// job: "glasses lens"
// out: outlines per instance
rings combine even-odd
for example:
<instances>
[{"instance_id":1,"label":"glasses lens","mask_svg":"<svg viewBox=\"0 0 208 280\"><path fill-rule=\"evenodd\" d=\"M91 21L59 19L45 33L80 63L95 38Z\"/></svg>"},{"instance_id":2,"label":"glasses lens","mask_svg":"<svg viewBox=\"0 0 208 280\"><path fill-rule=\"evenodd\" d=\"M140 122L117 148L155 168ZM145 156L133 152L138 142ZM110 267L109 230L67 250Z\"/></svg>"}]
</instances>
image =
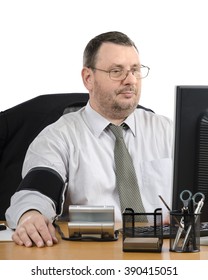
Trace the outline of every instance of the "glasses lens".
<instances>
[{"instance_id":1,"label":"glasses lens","mask_svg":"<svg viewBox=\"0 0 208 280\"><path fill-rule=\"evenodd\" d=\"M141 66L140 69L140 73L139 74L141 79L147 77L149 72L149 68L145 66Z\"/></svg>"},{"instance_id":2,"label":"glasses lens","mask_svg":"<svg viewBox=\"0 0 208 280\"><path fill-rule=\"evenodd\" d=\"M111 79L116 80L121 80L125 77L123 77L124 75L124 71L121 69L112 69L109 73Z\"/></svg>"},{"instance_id":3,"label":"glasses lens","mask_svg":"<svg viewBox=\"0 0 208 280\"><path fill-rule=\"evenodd\" d=\"M110 78L113 80L122 80L126 78L129 72L129 71L126 72L122 69L111 69L113 70L109 71ZM142 79L148 76L149 71L149 67L143 65L139 68L133 69L131 71L134 76L139 79Z\"/></svg>"}]
</instances>

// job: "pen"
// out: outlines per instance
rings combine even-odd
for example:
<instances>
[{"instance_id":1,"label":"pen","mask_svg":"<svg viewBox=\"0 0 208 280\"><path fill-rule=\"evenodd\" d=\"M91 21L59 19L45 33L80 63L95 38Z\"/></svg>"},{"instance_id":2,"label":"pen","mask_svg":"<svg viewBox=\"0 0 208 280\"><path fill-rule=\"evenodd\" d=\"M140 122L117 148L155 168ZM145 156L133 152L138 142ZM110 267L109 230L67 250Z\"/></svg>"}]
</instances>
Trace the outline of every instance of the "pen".
<instances>
[{"instance_id":1,"label":"pen","mask_svg":"<svg viewBox=\"0 0 208 280\"><path fill-rule=\"evenodd\" d=\"M170 208L160 194L159 197L168 210L171 211L171 209ZM182 227L181 223L177 220L175 216L173 216L174 219L179 226L179 227L183 228Z\"/></svg>"},{"instance_id":2,"label":"pen","mask_svg":"<svg viewBox=\"0 0 208 280\"><path fill-rule=\"evenodd\" d=\"M159 197L169 211L171 211L171 210L167 204L164 200L160 194Z\"/></svg>"}]
</instances>

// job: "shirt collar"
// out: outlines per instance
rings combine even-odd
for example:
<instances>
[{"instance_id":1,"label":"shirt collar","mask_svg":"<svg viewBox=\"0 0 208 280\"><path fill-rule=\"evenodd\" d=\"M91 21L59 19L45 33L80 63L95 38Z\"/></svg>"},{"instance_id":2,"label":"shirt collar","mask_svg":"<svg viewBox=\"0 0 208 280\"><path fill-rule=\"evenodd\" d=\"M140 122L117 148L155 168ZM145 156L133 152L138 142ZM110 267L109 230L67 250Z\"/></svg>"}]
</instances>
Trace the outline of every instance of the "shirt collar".
<instances>
[{"instance_id":1,"label":"shirt collar","mask_svg":"<svg viewBox=\"0 0 208 280\"><path fill-rule=\"evenodd\" d=\"M88 125L93 132L95 136L99 137L103 131L110 123L108 120L94 110L93 109L90 105L90 103L88 102L85 108L84 115L85 115L85 119ZM125 119L124 123L129 127L135 137L135 120L134 113L132 113Z\"/></svg>"},{"instance_id":2,"label":"shirt collar","mask_svg":"<svg viewBox=\"0 0 208 280\"><path fill-rule=\"evenodd\" d=\"M91 108L90 103L88 102L85 108L84 114L85 112L85 118L88 125L94 134L95 136L99 137L103 130L109 125L109 121L106 119L101 115Z\"/></svg>"},{"instance_id":3,"label":"shirt collar","mask_svg":"<svg viewBox=\"0 0 208 280\"><path fill-rule=\"evenodd\" d=\"M132 113L126 118L124 122L129 128L135 137L136 128L135 127L135 119L134 112Z\"/></svg>"}]
</instances>

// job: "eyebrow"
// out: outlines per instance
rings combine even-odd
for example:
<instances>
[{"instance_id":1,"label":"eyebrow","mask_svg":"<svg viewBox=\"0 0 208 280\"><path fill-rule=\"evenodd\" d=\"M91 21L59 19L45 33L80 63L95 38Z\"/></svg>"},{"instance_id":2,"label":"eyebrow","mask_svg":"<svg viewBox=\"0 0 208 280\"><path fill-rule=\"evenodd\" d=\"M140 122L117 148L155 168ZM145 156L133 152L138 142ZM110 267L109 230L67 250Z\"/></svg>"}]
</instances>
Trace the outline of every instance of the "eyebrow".
<instances>
[{"instance_id":1,"label":"eyebrow","mask_svg":"<svg viewBox=\"0 0 208 280\"><path fill-rule=\"evenodd\" d=\"M111 67L111 69L115 67L116 69L116 67L120 68L124 68L124 66L120 64L113 64L109 67L107 68L110 69ZM132 65L131 68L134 67L139 67L142 65L140 63L136 63Z\"/></svg>"}]
</instances>

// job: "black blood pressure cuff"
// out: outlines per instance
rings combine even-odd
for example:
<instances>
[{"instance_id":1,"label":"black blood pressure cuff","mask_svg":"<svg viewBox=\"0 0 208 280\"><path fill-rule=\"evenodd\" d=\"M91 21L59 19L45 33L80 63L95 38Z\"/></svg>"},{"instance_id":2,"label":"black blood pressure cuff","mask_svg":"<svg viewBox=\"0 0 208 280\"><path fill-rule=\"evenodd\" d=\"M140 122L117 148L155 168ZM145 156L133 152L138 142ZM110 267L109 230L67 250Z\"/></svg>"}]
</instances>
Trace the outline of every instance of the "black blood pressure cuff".
<instances>
[{"instance_id":1,"label":"black blood pressure cuff","mask_svg":"<svg viewBox=\"0 0 208 280\"><path fill-rule=\"evenodd\" d=\"M53 200L56 206L56 213L60 215L61 211L63 200L63 193L65 189L65 184L63 180L59 174L55 171L53 169L47 168L34 168L26 175L20 184L17 190L17 191L24 190L37 191L48 197Z\"/></svg>"}]
</instances>

